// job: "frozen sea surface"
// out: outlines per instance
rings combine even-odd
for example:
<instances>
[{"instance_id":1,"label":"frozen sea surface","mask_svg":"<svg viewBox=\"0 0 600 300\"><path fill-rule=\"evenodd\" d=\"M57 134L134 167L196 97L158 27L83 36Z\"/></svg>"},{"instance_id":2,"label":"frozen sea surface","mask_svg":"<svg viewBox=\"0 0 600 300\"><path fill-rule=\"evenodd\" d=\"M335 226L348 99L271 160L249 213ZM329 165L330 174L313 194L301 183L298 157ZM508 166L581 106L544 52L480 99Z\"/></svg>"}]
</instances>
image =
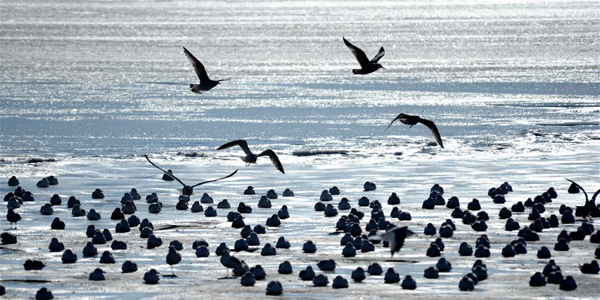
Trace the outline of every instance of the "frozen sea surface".
<instances>
[{"instance_id":1,"label":"frozen sea surface","mask_svg":"<svg viewBox=\"0 0 600 300\"><path fill-rule=\"evenodd\" d=\"M566 194L570 177L592 192L600 187L600 67L599 58L600 4L596 1L364 1L177 1L161 2L139 1L1 1L0 11L0 178L18 175L24 188L32 191L37 200L18 209L23 218L16 231L20 244L0 247L0 280L11 298L29 298L44 284L60 298L187 298L200 292L227 298L263 298L266 282L260 281L255 288L244 288L235 280L215 280L226 273L214 255L198 260L190 246L193 239L206 238L212 251L223 240L231 247L240 235L225 220L227 210L219 210L216 218L174 210L179 186L160 180L160 174L142 158L147 153L160 165L173 170L187 182L218 177L240 168L236 177L197 189L193 202L205 191L217 201L227 198L234 209L241 200L256 208L245 220L247 224L262 224L285 203L290 209L291 218L261 237L261 246L284 235L293 246L268 259L256 253L236 253L250 265L263 264L270 280L281 280L286 298L369 298L376 297L439 298L595 298L600 291L597 276L581 274L578 266L593 259L593 245L588 240L571 243L571 251L554 257L565 275L574 276L580 288L567 294L554 286L532 289L527 284L529 277L547 262L534 256L541 245L552 247L560 229L575 230L581 222L542 232L542 241L528 244L528 253L513 259L502 258L499 251L517 235L503 230L504 222L496 217L501 205L492 204L486 190L508 180L516 191L508 195L506 207L555 187L560 195L543 216L558 212L559 204L582 205L584 196ZM491 276L471 293L461 293L456 286L476 258L458 256L457 249L462 240L474 244L478 234L458 221L455 236L447 240L444 255L455 269L436 280L423 279L423 270L438 261L423 255L432 239L422 234L409 240L397 259L390 260L386 248L350 259L341 257L340 235L332 235L337 218L327 218L312 209L322 190L336 185L343 191L339 198L347 197L355 208L361 195L381 201L387 217L392 208L385 200L394 191L403 200L398 208L412 212L413 222L404 222L419 234L428 222L438 226L450 215L450 209L421 210L421 204L435 182L446 188L446 199L455 194L463 207L473 198L478 198L491 217L487 233L492 243L492 257L485 260ZM138 203L138 217L150 217L155 226L182 226L157 232L165 242L175 239L184 241L183 262L175 268L179 278L163 278L160 285L149 287L141 282L142 273L153 267L166 275L171 269L165 264L166 246L147 251L135 228L130 234L116 234L109 214L133 186L143 195L157 192L165 207L160 215L148 215L146 203ZM315 288L297 279L298 271L328 256L339 262L335 273L348 278L352 269L375 262L417 279L418 289L411 292L384 283L381 276L368 277L366 284L350 284L350 289ZM118 240L128 241L129 250L113 252L118 264L105 267L107 282L88 282L87 275L98 266L98 258L82 259L75 265L61 265L60 254L47 252L47 244L54 235L81 256L87 224L110 229ZM246 169L237 149L214 151L223 142L244 138L258 151L269 147L279 153L287 174L279 174L266 159ZM38 208L54 194L79 197L85 210L95 208L104 218L95 222L72 217L64 206L55 209L55 216L40 216ZM232 78L202 96L189 92L188 84L198 81L180 46L185 46L204 63L211 78ZM382 45L387 51L381 62L386 69L363 77L350 72L359 66L340 38L344 36L372 57ZM385 127L400 111L435 120L444 140L445 150L436 145L427 127L395 125L383 134ZM298 197L273 200L273 209L257 209L258 197L273 188L280 194L286 188L292 188ZM39 258L48 265L43 271L23 271L21 264L28 258ZM45 190L34 186L41 176L58 175L60 184ZM128 258L138 262L140 273L120 274L120 264ZM48 231L50 222L57 215L68 224L65 232ZM301 253L301 245L310 238L320 250L314 256ZM292 275L277 275L277 265L288 259L295 269ZM91 200L91 192L97 187L106 191L106 200ZM369 179L378 185L376 192L362 192L362 184ZM254 198L240 195L247 185L254 185L258 193ZM345 154L303 156L312 151L331 151ZM526 214L514 216L523 226L529 224ZM34 157L54 160L41 163L26 163ZM2 196L12 190L3 181L0 186ZM10 226L2 218L3 233ZM21 280L49 280L43 284Z\"/></svg>"}]
</instances>

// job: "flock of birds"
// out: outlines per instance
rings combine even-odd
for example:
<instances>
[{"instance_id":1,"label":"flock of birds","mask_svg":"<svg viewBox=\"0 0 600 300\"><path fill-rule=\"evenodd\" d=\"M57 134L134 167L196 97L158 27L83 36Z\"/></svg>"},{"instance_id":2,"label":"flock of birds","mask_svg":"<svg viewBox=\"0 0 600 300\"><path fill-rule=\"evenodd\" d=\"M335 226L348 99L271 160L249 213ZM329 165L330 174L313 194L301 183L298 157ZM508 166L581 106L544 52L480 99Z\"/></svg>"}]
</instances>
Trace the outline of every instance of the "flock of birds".
<instances>
[{"instance_id":1,"label":"flock of birds","mask_svg":"<svg viewBox=\"0 0 600 300\"><path fill-rule=\"evenodd\" d=\"M600 217L600 205L596 204L600 189L590 198L583 188L571 180L568 193L584 192L585 204L574 208L562 204L555 215L541 216L548 211L546 206L558 199L558 194L552 187L532 199L499 209L498 218L506 221L505 230L510 232L516 231L515 239L502 249L501 256L508 258L527 253L528 244L540 241L540 234L546 229L559 227L563 224L575 224L580 217L581 224L576 230L569 232L565 229L558 234L552 252L548 246L538 247L537 258L549 260L543 270L532 275L528 285L534 287L557 284L561 290L572 291L578 287L572 275L565 276L552 257L570 249L570 243L583 240L588 236L591 243L600 244L600 232L594 229L594 218ZM335 224L335 232L343 235L340 241L342 257L355 257L358 253L373 252L379 244L388 248L392 256L400 251L408 238L415 234L408 227L395 225L391 220L408 221L412 219L409 212L399 210L400 198L393 192L386 203L394 207L387 218L383 210L384 205L377 200L371 201L366 196L358 200L357 206L370 209L370 215L352 207L348 198L342 198L336 207L327 203L333 200L332 195L340 195L340 190L336 187L324 190L314 208L315 212L323 212L325 217L335 217L342 211L350 210L348 214L341 216ZM452 264L442 254L449 250L444 244L444 239L450 239L458 228L452 219L458 219L477 233L488 231L486 223L490 218L487 212L481 210L479 200L473 199L463 211L457 197L444 199L444 189L436 184L430 190L429 198L423 202L422 209L427 210L442 206L451 209L450 217L437 228L430 222L423 230L424 236L433 237L439 235L427 249L425 255L433 258L440 257L437 264L424 270L423 278L438 279L440 273L452 271ZM263 280L268 276L261 265L250 267L245 261L233 256L233 252L259 250L251 247L260 245L259 236L272 228L281 226L290 215L286 205L266 221L265 226L258 224L253 227L244 223L244 215L252 213L252 208L240 201L237 211L232 210L226 216L233 229L240 229L241 239L237 240L233 248L223 242L213 251L227 271L226 278L240 278L241 286L254 286L257 280ZM110 219L116 221L115 232L119 234L131 234L133 228L138 226L140 239L146 239L148 249L160 249L163 243L155 234L154 226L149 219L141 220L135 216L138 204L134 202L142 198L135 188L126 193L112 213ZM491 241L485 233L476 240L475 248L463 241L458 249L459 256L473 256L477 258L470 272L461 279L458 286L461 291L472 291L478 283L487 279L490 274L483 259L490 257ZM8 181L8 186L17 186L14 192L10 192L4 196L8 209L6 217L12 229L1 234L2 245L17 244L17 236L9 232L18 230L17 225L22 219L17 211L26 201L34 201L33 194L19 186L19 180L13 176ZM372 263L366 268L358 267L352 272L351 279L355 282L362 282L369 276L382 275L386 284L401 283L403 289L411 290L417 288L417 281L409 274L402 281L398 272L391 267L386 271L377 263ZM111 248L115 251L128 250L127 243L114 239L109 229L100 230L89 224L85 235L91 239L82 250L83 257L95 257L99 254L96 246L112 241ZM311 265L297 273L301 281L311 281L316 287L329 285L328 273L335 272L337 264L332 258L319 261L315 266L324 273L317 274ZM191 186L185 184L170 170L166 171L157 166L146 157L151 164L163 172L163 181L178 181L186 192L180 195L176 210L187 210L193 187L217 180L210 180ZM167 277L176 277L173 267L182 261L183 244L176 239L169 243L165 261L171 268L171 274ZM78 254L59 241L57 237L53 237L48 246L49 252L62 252L62 264L72 264L77 262ZM70 197L67 205L74 217L86 216L89 221L99 220L102 216L92 208L87 213L81 208L82 202L74 197ZM512 191L510 184L505 183L498 187L489 189L488 193L493 203L502 204L506 202L506 195ZM277 255L277 249L290 249L290 243L281 235L274 248L269 242L259 251L262 257ZM40 208L40 215L53 215L52 207L62 205L61 197L56 194ZM210 257L209 243L202 239L194 242L192 246L197 257ZM162 275L155 269L151 269L141 277L146 284L158 284ZM597 261L593 260L580 266L582 274L598 274L600 270ZM283 285L278 281L271 281L267 286L266 295L279 295L283 293ZM46 266L44 262L36 259L27 259L23 265L25 270L41 270ZM158 214L151 207L163 207L154 192L146 197L149 213ZM330 284L334 289L349 288L348 279L337 275ZM271 190L258 203L258 208L271 208L270 199L277 199L276 193ZM130 260L122 262L122 273L134 273L138 271L137 264ZM96 268L89 276L90 281L106 281L105 273L101 268ZM100 264L113 263L117 261L110 251L104 251L99 260ZM292 274L292 262L285 261L279 265L278 274ZM43 286L36 295L36 299L53 299L52 292ZM316 244L308 240L302 247L303 253L317 253ZM56 217L49 226L54 230L65 230L65 223ZM514 219L520 213L533 223L522 227ZM92 199L104 199L103 190L97 189L92 194ZM50 186L46 177L36 184L42 189ZM368 182L364 185L365 191L376 190L376 184ZM226 199L219 203L218 208L232 208ZM242 194L255 195L254 188L248 187ZM288 189L283 193L283 197L293 197L294 193ZM197 200L192 207L192 212L202 212L202 208L194 210L199 204ZM201 203L213 203L204 199L210 196L203 194ZM593 254L600 259L600 245ZM6 293L6 288L0 284L0 295ZM203 211L208 218L212 206ZM228 276L231 268L234 277Z\"/></svg>"},{"instance_id":2,"label":"flock of birds","mask_svg":"<svg viewBox=\"0 0 600 300\"><path fill-rule=\"evenodd\" d=\"M344 44L349 48L356 58L361 68L352 70L353 74L357 74L364 75L372 73L380 69L385 69L378 61L385 55L385 51L382 46L378 52L370 61L367 57L364 51L352 44L343 37ZM193 66L200 81L199 84L190 84L189 86L192 92L201 94L215 87L222 81L231 79L211 80L209 77L203 64L192 54L184 47L183 48L186 56ZM443 143L438 129L434 122L417 116L400 113L390 124L386 129L387 130L395 121L399 121L404 124L412 126L421 123L430 129L434 136L437 143L443 148ZM237 143L232 142L224 145L218 149L222 149L237 145L241 146L247 155L245 162L253 163L255 158L248 149L247 144ZM258 155L264 154L269 156L273 160L275 155L272 153L268 154L264 152ZM283 169L278 167L279 170L283 172Z\"/></svg>"},{"instance_id":3,"label":"flock of birds","mask_svg":"<svg viewBox=\"0 0 600 300\"><path fill-rule=\"evenodd\" d=\"M600 217L600 208L595 202L600 190L589 199L582 187L573 181L568 193L584 192L586 199L585 205L574 208L562 205L558 215L543 216L547 205L559 196L553 188L531 199L499 210L498 217L506 220L505 230L518 232L515 240L502 249L502 256L510 257L527 252L527 243L539 241L539 234L546 229L576 222L576 217L581 218L581 225L576 231L568 232L564 230L558 235L553 254L568 250L570 241L583 240L587 235L592 243L600 244L600 233L593 227L593 218ZM387 201L393 207L388 217L384 214L382 202L364 197L358 200L358 206L371 209L370 215L352 207L348 198L342 198L338 205L328 204L340 191L335 187L324 191L313 209L329 217L335 217L342 211L349 210L348 214L341 216L336 223L335 231L343 236L340 240L343 257L354 257L359 252L373 252L379 244L389 248L392 256L400 251L407 239L415 233L406 226L398 226L389 220L411 221L410 212L398 210L399 198L393 193ZM431 189L429 198L423 202L422 209L433 209L442 205L452 209L450 216L438 229L431 222L422 230L425 236L439 235L426 251L427 257L441 257L435 267L429 267L424 272L424 278L437 279L440 273L452 270L451 263L442 256L445 247L443 238L451 238L457 226L451 219L458 219L478 233L487 231L488 212L480 211L479 201L475 199L469 203L467 211L461 208L458 198L444 199L444 189L436 184ZM251 268L242 260L233 255L231 251L241 251L260 245L258 236L265 233L268 228L282 226L282 220L289 218L289 211L285 205L265 222L266 228L260 224L253 227L244 223L244 215L252 212L252 208L240 201L236 211L231 211L226 215L233 229L240 229L241 240L236 241L233 249L221 242L214 252L227 270L228 279L230 268L243 286L253 286L257 280L266 279L266 272L259 264ZM146 239L148 249L159 248L164 242L154 234L154 226L149 219L140 220L135 215L137 208L135 201L142 198L134 188L122 198L110 218L116 221L115 232L126 234L138 226L140 238ZM476 256L476 260L470 272L461 279L457 287L464 291L473 290L477 284L488 277L487 267L481 260L490 256L490 239L484 234L477 239L475 249L464 241L458 250L461 256ZM563 276L548 247L540 247L537 256L541 259L550 259L543 271L532 274L530 286L543 286L547 283L558 284L563 291L574 290L577 286L572 276ZM18 188L3 197L7 204L6 220L10 223L11 231L18 231L17 225L22 219L17 211L25 201L33 201L33 194L20 187L18 178L12 176L7 185ZM171 171L158 166L145 154L146 161L162 172L164 181L176 181L183 186L176 209L186 211L195 187L233 177L238 170L220 178L203 181L193 185L187 185ZM113 240L109 229L101 231L89 224L86 235L91 239L83 250L82 255L93 257L99 255L95 244L104 244L112 240L111 248L116 251L128 249L125 242ZM255 155L244 140L235 140L222 145L216 150L223 150L238 146L244 151L243 161L248 165L256 163L259 157L268 156L278 172L286 174L278 155L269 148ZM184 53L192 64L200 80L199 84L190 84L190 88L195 94L208 91L227 79L211 80L201 62L184 47ZM379 62L385 53L383 46L373 59L369 60L363 51L343 38L344 42L358 60L361 68L351 70L355 74L369 74L383 67ZM430 129L440 147L444 148L440 133L433 121L401 113L387 126L386 131L396 121L412 126L421 123ZM165 260L171 268L171 277L176 277L173 267L182 261L182 243L176 240L170 242ZM297 274L302 281L312 281L315 286L325 286L329 284L327 273L317 274L312 266L308 266ZM77 254L54 237L49 244L50 252L63 252L62 259L63 264L77 263ZM92 208L87 212L81 208L81 200L71 197L67 204L73 216L86 216L89 221L99 220L101 215ZM351 279L359 283L369 276L376 276L384 273L380 265L374 262L365 269L358 267L352 272ZM488 194L494 203L505 203L505 196L513 189L507 182L499 187L490 189ZM275 246L266 243L260 251L261 256L275 256L278 249L290 249L290 243L281 236ZM198 257L208 257L211 253L207 241L199 240L192 244ZM61 196L55 195L40 210L41 215L53 215L53 206L62 205ZM146 196L149 213L160 213L162 206L156 194ZM162 275L157 270L151 269L142 276L146 284L158 284ZM523 213L527 207L531 209L528 218L532 224L522 227L512 218L513 214ZM283 294L283 285L278 281L270 281L266 289L267 296ZM333 259L319 261L316 265L323 272L334 272L337 264ZM203 212L207 217L216 216L216 211L211 207L204 209L197 200L191 207L192 212ZM390 267L384 275L384 283L400 283L400 275ZM29 259L23 263L26 270L42 270L45 266L43 261ZM589 274L598 274L599 268L596 261L582 265L581 272ZM417 281L408 274L401 282L402 289L417 289ZM337 275L332 282L332 288L349 288L348 279ZM17 236L5 231L1 237L2 245L17 244ZM270 192L258 202L258 208L270 208L274 192ZM98 267L89 276L89 280L97 281L105 280L105 272ZM127 259L122 266L123 273L137 272L137 264ZM52 292L43 286L36 294L36 299L53 299ZM54 176L38 181L38 187L45 188L59 183ZM278 273L292 274L292 264L287 260L279 266ZM303 253L315 253L318 249L312 241L308 241L302 247ZM115 258L106 250L100 257L100 263L115 263ZM66 226L57 216L50 225L52 229L61 230ZM103 191L98 189L92 193L92 199L104 199ZM375 184L368 182L364 185L365 191L377 189ZM230 204L225 200L219 203L218 208L231 208ZM250 195L256 194L250 186L243 194ZM295 196L291 190L286 190L282 196ZM0 284L0 296L6 293L6 288ZM600 246L595 251L595 257L600 259Z\"/></svg>"}]
</instances>

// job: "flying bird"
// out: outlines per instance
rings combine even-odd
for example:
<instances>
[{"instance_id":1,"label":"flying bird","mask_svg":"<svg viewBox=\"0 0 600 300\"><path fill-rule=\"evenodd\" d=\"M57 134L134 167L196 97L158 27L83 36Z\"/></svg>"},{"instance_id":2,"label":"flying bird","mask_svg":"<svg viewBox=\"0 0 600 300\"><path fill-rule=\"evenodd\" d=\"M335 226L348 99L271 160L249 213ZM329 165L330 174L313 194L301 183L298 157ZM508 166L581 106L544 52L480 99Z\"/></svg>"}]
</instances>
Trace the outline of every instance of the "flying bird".
<instances>
[{"instance_id":1,"label":"flying bird","mask_svg":"<svg viewBox=\"0 0 600 300\"><path fill-rule=\"evenodd\" d=\"M420 123L426 126L430 129L433 134L435 138L437 143L443 148L444 148L441 136L434 122L426 119L421 118L417 116L400 113L388 126L383 132L387 131L396 120L398 120L404 124L408 125L413 126Z\"/></svg>"},{"instance_id":2,"label":"flying bird","mask_svg":"<svg viewBox=\"0 0 600 300\"><path fill-rule=\"evenodd\" d=\"M200 94L213 88L221 82L231 78L222 79L218 80L211 80L208 76L205 68L203 64L193 55L184 47L183 48L186 56L193 66L198 77L201 83L197 84L191 84L189 85L192 92Z\"/></svg>"},{"instance_id":3,"label":"flying bird","mask_svg":"<svg viewBox=\"0 0 600 300\"><path fill-rule=\"evenodd\" d=\"M285 174L284 169L278 157L275 152L270 149L268 149L256 155L251 152L246 141L244 140L234 140L236 141L229 142L218 147L217 150L221 150L235 146L240 146L243 150L247 156L240 158L246 163L246 167L253 163L256 163L258 157L265 156L269 156L273 164L280 172Z\"/></svg>"},{"instance_id":4,"label":"flying bird","mask_svg":"<svg viewBox=\"0 0 600 300\"><path fill-rule=\"evenodd\" d=\"M204 181L194 185L193 186L189 186L184 183L174 175L170 173L159 167L150 160L147 155L144 155L151 165L162 171L165 175L166 174L174 179L183 185L182 194L185 195L189 196L193 194L193 188L204 184L221 180L228 178L236 174L238 170L236 170L230 174L226 176L216 179Z\"/></svg>"},{"instance_id":5,"label":"flying bird","mask_svg":"<svg viewBox=\"0 0 600 300\"><path fill-rule=\"evenodd\" d=\"M390 247L391 254L392 256L396 253L400 251L404 244L405 239L415 234L405 226L403 227L398 227L387 230L383 235L383 240L388 242Z\"/></svg>"},{"instance_id":6,"label":"flying bird","mask_svg":"<svg viewBox=\"0 0 600 300\"><path fill-rule=\"evenodd\" d=\"M586 198L586 202L585 202L584 206L576 206L575 215L581 217L587 217L588 215L592 217L600 217L600 208L596 204L596 197L600 194L600 190L598 190L593 194L591 201L588 197L588 195L585 191L580 185L573 181L569 179L565 178L567 180L577 186L584 194Z\"/></svg>"},{"instance_id":7,"label":"flying bird","mask_svg":"<svg viewBox=\"0 0 600 300\"><path fill-rule=\"evenodd\" d=\"M385 55L385 51L382 46L379 51L373 58L374 59L369 60L363 50L355 46L348 41L344 37L343 40L347 47L349 48L356 58L361 66L361 69L352 69L353 74L361 74L363 75L371 73L381 68L385 68L377 62Z\"/></svg>"}]
</instances>

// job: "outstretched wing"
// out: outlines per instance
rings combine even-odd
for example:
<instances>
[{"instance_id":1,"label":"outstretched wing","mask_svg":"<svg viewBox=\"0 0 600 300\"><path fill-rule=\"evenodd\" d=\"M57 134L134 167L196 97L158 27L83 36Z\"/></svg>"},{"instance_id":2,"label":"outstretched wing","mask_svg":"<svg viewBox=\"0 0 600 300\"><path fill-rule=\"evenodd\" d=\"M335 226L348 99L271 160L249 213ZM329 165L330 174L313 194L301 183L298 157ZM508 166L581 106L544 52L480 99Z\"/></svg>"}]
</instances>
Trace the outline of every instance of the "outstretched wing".
<instances>
[{"instance_id":1,"label":"outstretched wing","mask_svg":"<svg viewBox=\"0 0 600 300\"><path fill-rule=\"evenodd\" d=\"M392 121L386 128L384 131L384 132L388 130L395 121L401 119L401 117L405 114L400 113L402 114L399 114L396 118L395 117Z\"/></svg>"},{"instance_id":2,"label":"outstretched wing","mask_svg":"<svg viewBox=\"0 0 600 300\"><path fill-rule=\"evenodd\" d=\"M147 155L144 155L147 160L148 160L150 164L163 172L180 183L184 186L186 186L183 182L174 175L171 173L170 173L159 167L150 160Z\"/></svg>"},{"instance_id":3,"label":"outstretched wing","mask_svg":"<svg viewBox=\"0 0 600 300\"><path fill-rule=\"evenodd\" d=\"M600 190L597 190L592 197L591 202L595 204L595 201L597 197L600 193Z\"/></svg>"},{"instance_id":4,"label":"outstretched wing","mask_svg":"<svg viewBox=\"0 0 600 300\"><path fill-rule=\"evenodd\" d=\"M270 159L274 165L281 173L285 174L284 169L278 157L275 152L269 149L267 150L266 150L257 155L257 157L264 156L269 156Z\"/></svg>"},{"instance_id":5,"label":"outstretched wing","mask_svg":"<svg viewBox=\"0 0 600 300\"><path fill-rule=\"evenodd\" d=\"M573 181L567 178L564 178L567 180L578 187L581 191L582 190L586 198L586 204L589 200L588 195L585 191L580 185Z\"/></svg>"},{"instance_id":6,"label":"outstretched wing","mask_svg":"<svg viewBox=\"0 0 600 300\"><path fill-rule=\"evenodd\" d=\"M395 253L400 251L404 244L405 239L410 236L413 235L413 231L408 230L408 227L404 226L405 227L399 227L391 229L387 231L383 235L383 240L389 242L389 245L392 256Z\"/></svg>"},{"instance_id":7,"label":"outstretched wing","mask_svg":"<svg viewBox=\"0 0 600 300\"><path fill-rule=\"evenodd\" d=\"M435 125L433 121L428 120L420 118L419 121L422 124L426 126L430 129L433 134L435 138L437 143L443 148L444 148L440 133L439 132L436 125Z\"/></svg>"},{"instance_id":8,"label":"outstretched wing","mask_svg":"<svg viewBox=\"0 0 600 300\"><path fill-rule=\"evenodd\" d=\"M200 82L205 81L210 81L210 80L205 69L205 68L201 62L184 47L183 46L184 52L186 56L193 66L198 77L200 81Z\"/></svg>"},{"instance_id":9,"label":"outstretched wing","mask_svg":"<svg viewBox=\"0 0 600 300\"><path fill-rule=\"evenodd\" d=\"M370 63L364 51L357 47L352 44L344 38L343 39L345 45L349 48L356 58L361 66L362 68L366 67L370 65Z\"/></svg>"},{"instance_id":10,"label":"outstretched wing","mask_svg":"<svg viewBox=\"0 0 600 300\"><path fill-rule=\"evenodd\" d=\"M370 62L374 64L379 62L378 61L385 55L385 51L383 47L381 47L379 51L373 58Z\"/></svg>"},{"instance_id":11,"label":"outstretched wing","mask_svg":"<svg viewBox=\"0 0 600 300\"><path fill-rule=\"evenodd\" d=\"M238 170L235 170L235 171L228 175L217 179L209 180L202 182L199 183L192 186L192 188L195 187L208 183L217 181L225 179L231 177L236 174Z\"/></svg>"},{"instance_id":12,"label":"outstretched wing","mask_svg":"<svg viewBox=\"0 0 600 300\"><path fill-rule=\"evenodd\" d=\"M220 150L228 148L235 146L240 146L246 154L247 155L251 155L252 153L249 149L247 142L244 140L235 140L222 145L216 149L219 150Z\"/></svg>"}]
</instances>

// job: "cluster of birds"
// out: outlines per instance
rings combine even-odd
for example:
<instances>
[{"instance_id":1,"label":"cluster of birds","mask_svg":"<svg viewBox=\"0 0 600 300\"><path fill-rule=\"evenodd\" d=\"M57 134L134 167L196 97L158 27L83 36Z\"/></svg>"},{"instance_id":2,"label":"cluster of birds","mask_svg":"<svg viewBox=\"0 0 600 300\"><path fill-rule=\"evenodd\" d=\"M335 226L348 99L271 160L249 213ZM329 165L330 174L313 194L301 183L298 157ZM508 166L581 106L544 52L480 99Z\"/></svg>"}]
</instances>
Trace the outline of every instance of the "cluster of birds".
<instances>
[{"instance_id":1,"label":"cluster of birds","mask_svg":"<svg viewBox=\"0 0 600 300\"><path fill-rule=\"evenodd\" d=\"M573 208L563 205L559 209L560 217L553 215L542 217L547 205L559 196L553 188L527 201L514 204L510 209L503 207L498 211L499 219L507 219L505 230L518 231L517 238L502 249L502 257L513 257L527 252L528 243L540 240L539 234L548 228L575 223L578 216L584 220L576 231L570 232L563 230L558 236L554 251L558 253L569 250L569 243L589 238L590 242L600 244L600 233L594 229L593 218L600 217L600 206L595 203L600 189L590 198L581 186L570 180L569 194L583 192L586 199L584 205ZM361 253L373 252L377 244L388 247L392 256L404 246L405 240L414 234L408 227L395 225L384 214L381 202L363 197L357 201L359 207L367 207L371 209L369 221L364 225L365 213L352 207L348 198L342 198L337 207L326 203L333 200L332 195L340 195L340 191L336 186L322 192L320 199L315 205L314 211L323 212L325 217L338 216L338 211L351 210L348 214L340 217L335 226L336 232L344 234L340 241L342 257L354 257ZM240 201L237 211L230 211L227 216L232 228L241 228L242 239L236 241L232 250L223 242L214 250L221 264L235 276L241 277L240 283L244 286L253 286L257 280L266 279L266 272L260 264L252 267L232 254L232 251L254 251L249 247L260 245L259 235L266 233L266 228L259 224L253 227L245 224L243 215L252 212L250 207ZM437 206L444 206L452 210L450 216L471 227L476 232L486 232L489 216L481 207L477 198L470 202L467 210L461 210L458 198L452 197L445 201L443 188L436 184L430 190L430 196L423 203L423 209L433 209ZM151 249L158 248L163 244L162 240L154 235L154 227L148 219L140 220L134 214L137 210L135 200L142 199L136 189L122 196L121 207L115 208L110 219L117 221L115 229L117 233L129 233L132 227L138 227L141 238L147 239L147 247ZM490 257L491 242L485 233L477 239L475 249L464 241L457 250L460 256L473 256L477 258L470 272L462 277L458 285L459 289L465 291L473 290L478 283L488 278L488 269L481 259ZM440 272L449 272L452 268L452 263L442 256L446 248L442 239L452 237L457 225L451 219L447 219L438 229L431 222L422 230L425 237L439 235L425 252L427 257L440 257L437 264L424 270L424 278L437 279ZM573 276L565 276L554 260L550 260L543 271L531 275L530 286L542 286L547 283L558 284L563 291L575 290L577 285ZM114 240L109 230L100 231L90 224L85 233L91 239L81 253L88 258L99 255L95 245L112 241L111 248L116 251L128 249L125 242ZM6 218L14 229L22 217L14 210L19 208L27 191L20 187L4 196L8 209ZM165 261L171 268L171 277L176 277L173 267L183 261L180 252L184 247L180 241L170 241ZM162 171L164 180L177 181L184 186L179 203L186 203L196 186L221 179L209 180L189 187L176 177L171 170L166 171L156 165L146 157L151 164ZM403 289L417 289L417 281L409 274L402 281L399 274L391 267L384 274L384 283L401 283ZM310 264L298 274L300 280L313 282L314 286L325 286L329 284L327 273L317 274ZM61 259L64 264L77 263L77 254L54 237L48 247L51 252L64 252ZM369 276L383 275L383 268L377 263L372 263L367 268L357 267L352 273L351 279L359 283ZM93 209L86 213L81 207L81 201L72 196L66 205L72 209L73 216L86 215L88 220L99 220L101 215ZM509 183L505 183L487 192L493 203L502 204L506 202L506 195L513 190ZM274 247L267 242L260 251L261 256L277 255L277 249L290 249L290 243L282 235ZM267 228L281 226L281 220L289 218L288 207L284 205L279 211L266 221ZM209 244L204 240L197 240L192 245L197 257L210 257ZM523 228L512 218L513 214L523 213L527 207L532 208L527 219L533 222ZM62 204L61 196L55 195L40 210L40 214L51 215L53 206ZM151 269L142 276L145 283L155 284L160 282L160 273L155 269ZM331 259L318 261L316 267L324 272L335 271L337 263ZM410 213L394 207L389 216L402 222L411 220ZM587 274L598 274L600 268L595 260L581 265L581 272ZM24 270L41 270L46 266L41 260L29 259L24 262ZM278 295L283 293L283 285L276 280L267 285L267 295ZM330 285L336 289L349 287L348 280L341 276L336 276ZM259 202L259 207L271 207L270 199L276 199L278 194L271 190ZM126 260L121 268L124 273L135 273L138 269L136 262ZM100 267L89 274L89 280L96 281L106 280L105 273ZM278 274L292 274L293 265L288 260L279 265ZM539 259L550 259L553 255L548 247L541 246L536 254ZM17 236L4 232L1 237L2 244L17 244ZM315 253L318 247L313 241L306 241L301 249L305 253ZM103 251L99 263L115 263L115 259L109 251ZM52 292L43 287L38 293L36 299L52 299ZM155 193L145 197L150 206L161 205ZM400 205L400 198L394 192L387 201L388 205ZM65 224L56 217L51 224L52 229L65 229ZM99 200L104 197L102 190L96 188L91 197ZM368 182L364 184L365 191L377 189L375 183ZM9 186L19 185L18 179L14 176L9 179ZM242 194L254 196L255 190L249 186ZM202 203L212 203L212 198L204 193ZM231 208L225 199L219 204L218 208ZM283 197L293 197L294 193L288 189L283 193ZM600 258L600 245L595 252L596 258ZM0 285L0 291L6 290ZM131 215L127 220L125 214Z\"/></svg>"}]
</instances>

